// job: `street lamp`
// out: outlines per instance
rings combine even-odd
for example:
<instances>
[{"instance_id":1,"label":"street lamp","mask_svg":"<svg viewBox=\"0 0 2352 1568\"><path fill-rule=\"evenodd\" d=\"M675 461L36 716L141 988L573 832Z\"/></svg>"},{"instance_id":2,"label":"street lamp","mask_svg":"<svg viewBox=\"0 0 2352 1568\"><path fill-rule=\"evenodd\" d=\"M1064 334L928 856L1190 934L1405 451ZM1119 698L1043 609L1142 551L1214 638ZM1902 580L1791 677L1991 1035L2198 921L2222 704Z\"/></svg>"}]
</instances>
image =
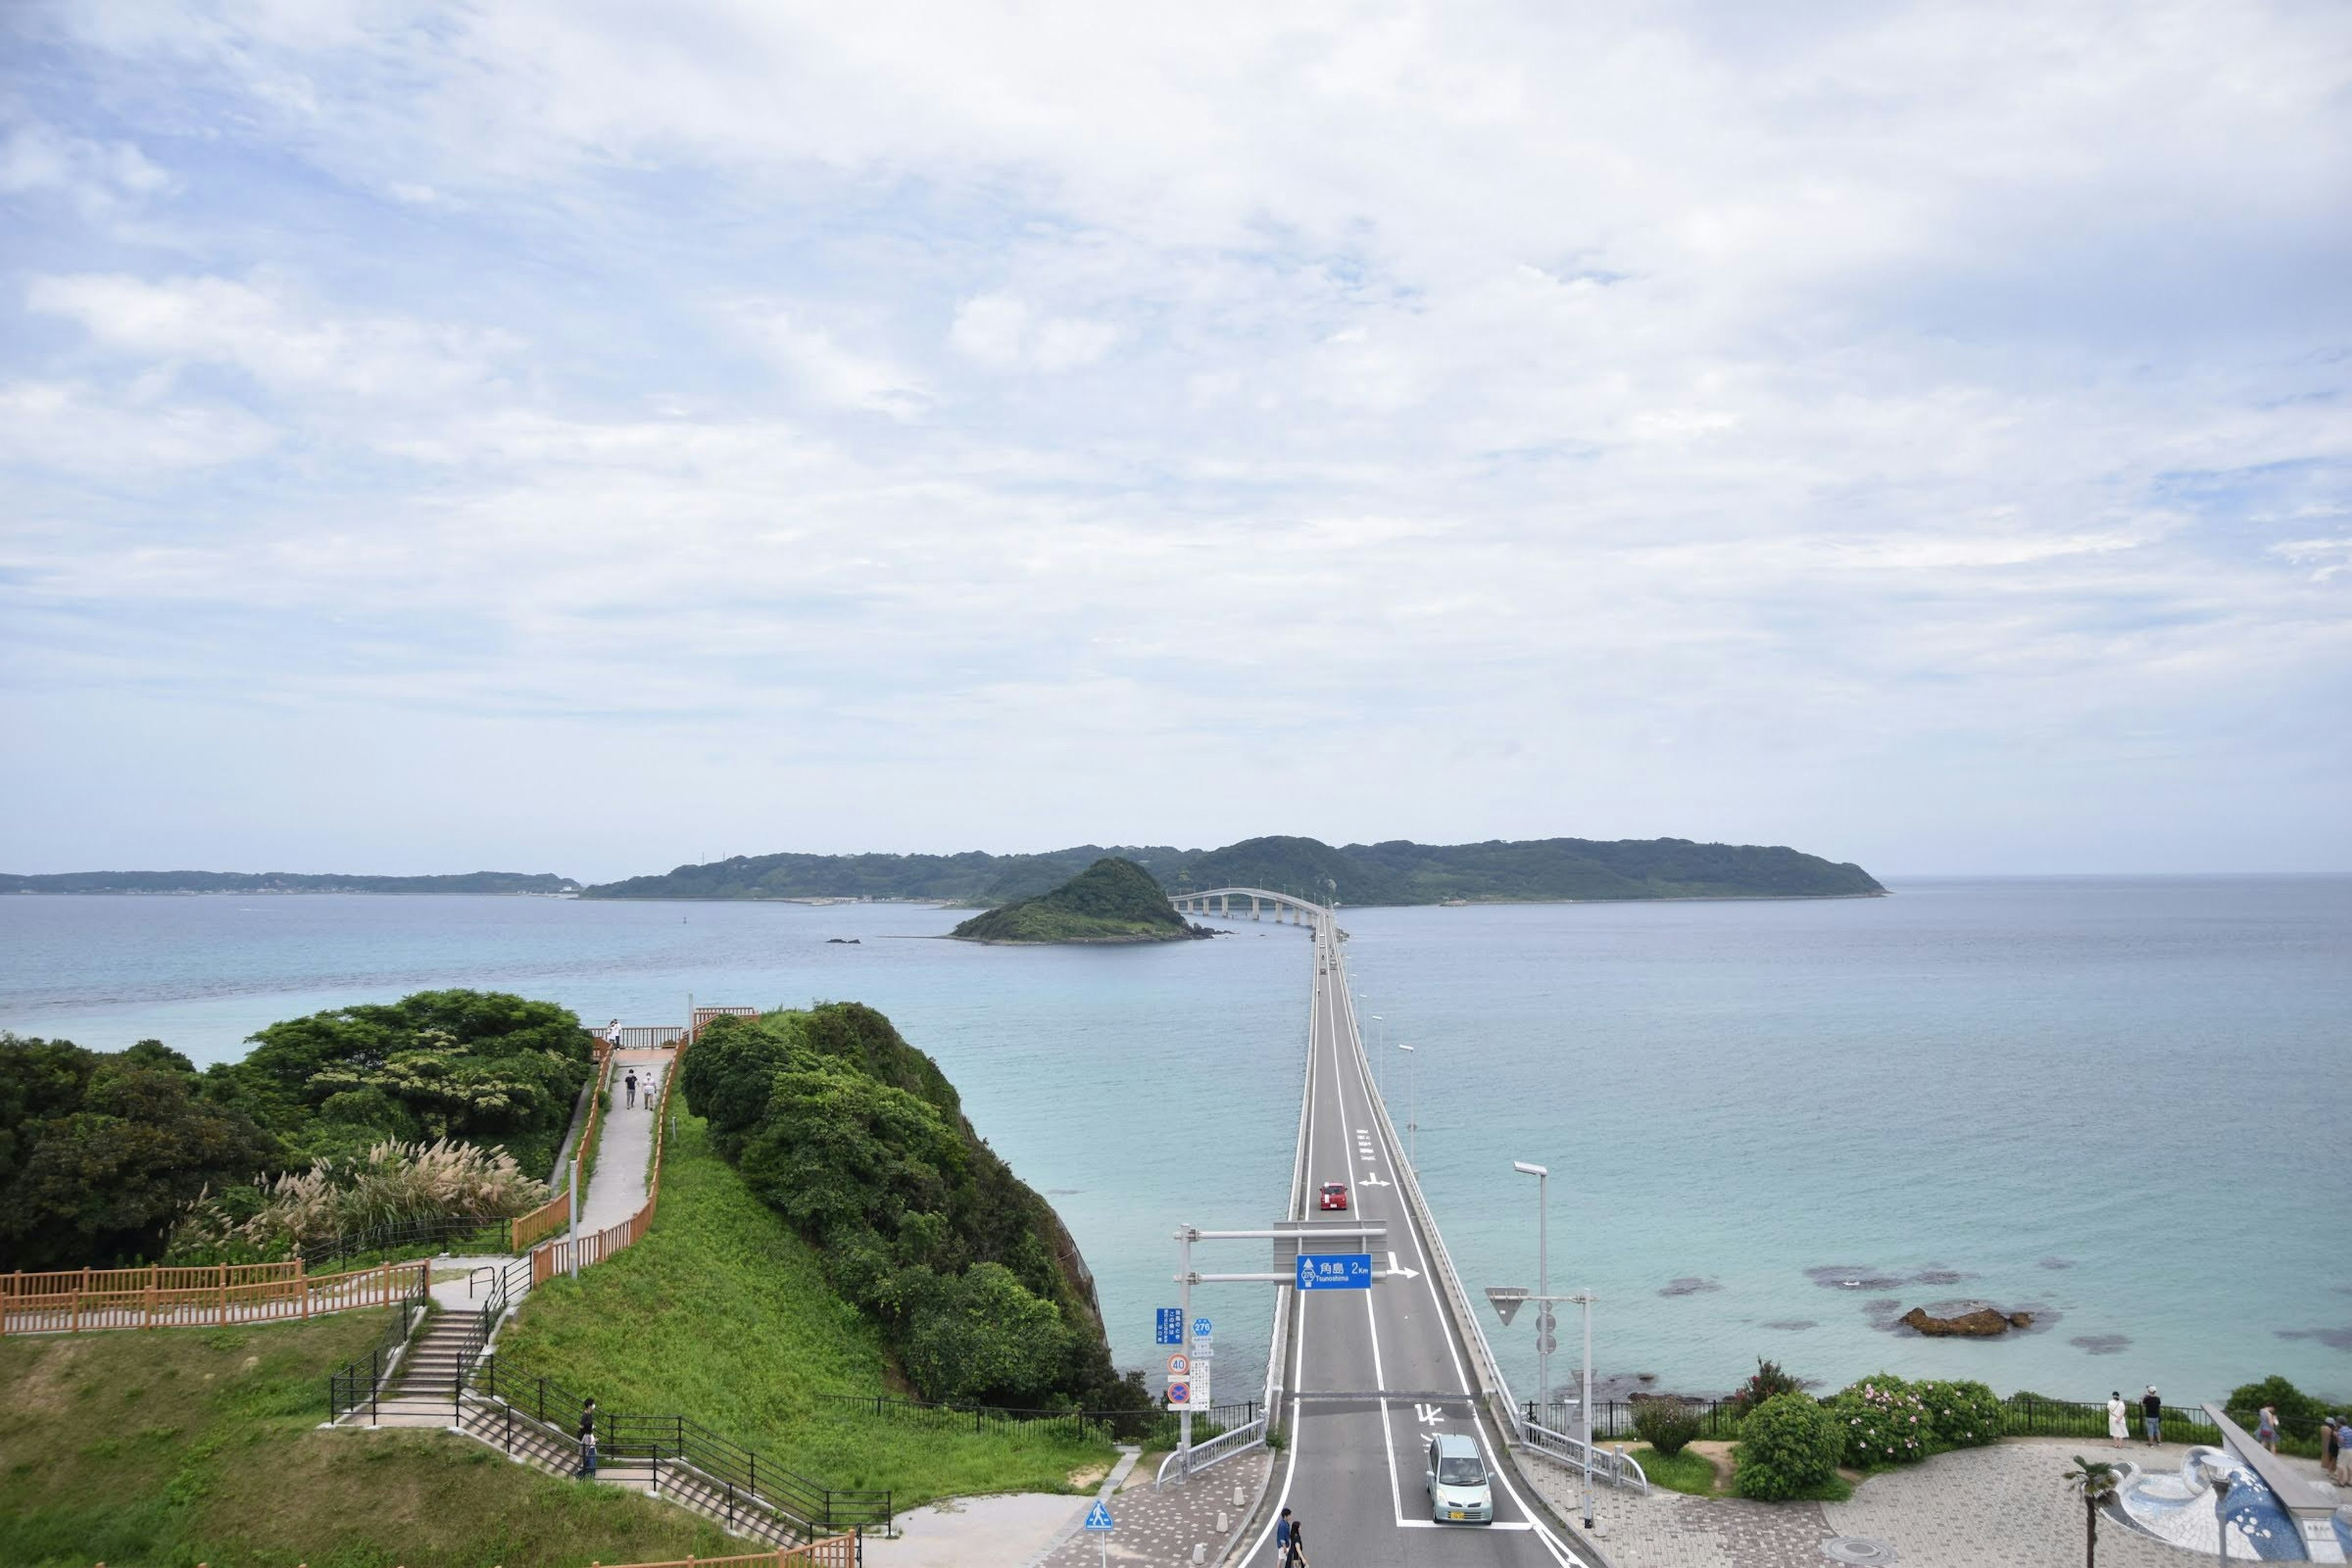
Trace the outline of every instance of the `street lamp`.
<instances>
[{"instance_id":1,"label":"street lamp","mask_svg":"<svg viewBox=\"0 0 2352 1568\"><path fill-rule=\"evenodd\" d=\"M1549 1388L1548 1371L1549 1351L1553 1346L1552 1331L1553 1322L1548 1277L1548 1168L1539 1164L1514 1161L1514 1170L1538 1178L1538 1368L1537 1399L1538 1411L1548 1415ZM1549 1424L1539 1418L1538 1425Z\"/></svg>"},{"instance_id":2,"label":"street lamp","mask_svg":"<svg viewBox=\"0 0 2352 1568\"><path fill-rule=\"evenodd\" d=\"M1408 1165L1417 1174L1417 1073L1415 1047L1409 1044L1400 1042L1396 1047L1408 1055L1409 1110L1408 1131L1409 1135Z\"/></svg>"}]
</instances>

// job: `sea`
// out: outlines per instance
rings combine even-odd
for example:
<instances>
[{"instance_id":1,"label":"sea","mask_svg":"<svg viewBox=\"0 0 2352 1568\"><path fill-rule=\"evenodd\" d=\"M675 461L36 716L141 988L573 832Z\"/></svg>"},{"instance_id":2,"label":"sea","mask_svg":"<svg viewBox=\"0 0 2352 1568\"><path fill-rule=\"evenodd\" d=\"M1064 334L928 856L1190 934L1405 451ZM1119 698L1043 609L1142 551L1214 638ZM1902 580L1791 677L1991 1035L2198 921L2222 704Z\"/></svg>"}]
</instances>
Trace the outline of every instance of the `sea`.
<instances>
[{"instance_id":1,"label":"sea","mask_svg":"<svg viewBox=\"0 0 2352 1568\"><path fill-rule=\"evenodd\" d=\"M1886 899L1346 909L1350 976L1395 1121L1410 1123L1424 1188L1468 1287L1536 1284L1537 1190L1513 1161L1548 1165L1550 1284L1592 1291L1595 1374L1605 1387L1722 1392L1768 1357L1827 1389L1880 1369L2088 1400L2156 1383L2171 1402L2208 1399L2269 1373L2352 1401L2352 876L1895 879ZM774 1006L855 999L880 1007L948 1072L979 1132L1063 1213L1093 1270L1116 1357L1136 1367L1151 1358L1152 1309L1174 1303L1175 1227L1251 1228L1277 1217L1292 1153L1310 975L1303 930L1240 919L1218 942L1117 948L984 948L940 939L961 913L928 905L625 902L519 898L214 895L0 898L0 1028L112 1050L152 1037L205 1063L233 1058L270 1021L435 986L495 987L562 1003L591 1022L679 1023L690 1004ZM1272 1289L1228 1284L1198 1290L1194 1311L1216 1323L1221 1400L1254 1393L1266 1348ZM1895 1319L1980 1303L2032 1314L2032 1328L1987 1342L1921 1338ZM1533 1329L1486 1324L1516 1388L1534 1387ZM1254 1243L1226 1243L1198 1264L1216 1272L1265 1268ZM1552 1381L1573 1379L1580 1325L1564 1316Z\"/></svg>"}]
</instances>

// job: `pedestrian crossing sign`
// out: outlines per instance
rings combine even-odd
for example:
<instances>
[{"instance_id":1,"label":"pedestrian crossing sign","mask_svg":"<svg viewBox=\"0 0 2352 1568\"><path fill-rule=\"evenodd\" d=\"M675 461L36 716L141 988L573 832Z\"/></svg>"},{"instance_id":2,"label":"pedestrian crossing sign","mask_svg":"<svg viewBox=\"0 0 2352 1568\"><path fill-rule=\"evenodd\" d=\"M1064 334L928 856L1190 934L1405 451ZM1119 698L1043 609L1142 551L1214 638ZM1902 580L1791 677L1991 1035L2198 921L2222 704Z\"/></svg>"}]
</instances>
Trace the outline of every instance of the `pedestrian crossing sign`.
<instances>
[{"instance_id":1,"label":"pedestrian crossing sign","mask_svg":"<svg viewBox=\"0 0 2352 1568\"><path fill-rule=\"evenodd\" d=\"M1115 1529L1112 1517L1104 1501L1097 1500L1092 1506L1084 1521L1084 1529L1088 1531L1108 1532Z\"/></svg>"}]
</instances>

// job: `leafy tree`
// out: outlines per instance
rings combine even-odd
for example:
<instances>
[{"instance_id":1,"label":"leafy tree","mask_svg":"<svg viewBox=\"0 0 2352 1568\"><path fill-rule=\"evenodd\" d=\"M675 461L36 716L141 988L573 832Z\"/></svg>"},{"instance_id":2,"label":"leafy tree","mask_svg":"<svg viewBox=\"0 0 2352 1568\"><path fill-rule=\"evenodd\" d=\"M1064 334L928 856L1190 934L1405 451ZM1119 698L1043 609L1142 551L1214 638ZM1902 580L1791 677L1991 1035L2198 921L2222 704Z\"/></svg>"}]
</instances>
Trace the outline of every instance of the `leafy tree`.
<instances>
[{"instance_id":1,"label":"leafy tree","mask_svg":"<svg viewBox=\"0 0 2352 1568\"><path fill-rule=\"evenodd\" d=\"M25 1040L0 1036L0 1268L47 1269L131 1264L159 1256L173 1220L209 1187L240 1186L270 1164L278 1153L277 1142L240 1110L208 1101L188 1060L151 1040L114 1056L87 1051L64 1041Z\"/></svg>"},{"instance_id":2,"label":"leafy tree","mask_svg":"<svg viewBox=\"0 0 2352 1568\"><path fill-rule=\"evenodd\" d=\"M2121 1472L2117 1466L2105 1461L2093 1461L2077 1455L2074 1468L2064 1472L2063 1478L2070 1489L2083 1499L2085 1510L2086 1539L2085 1568L2095 1568L2098 1515L2101 1506L2116 1495L2121 1482Z\"/></svg>"},{"instance_id":3,"label":"leafy tree","mask_svg":"<svg viewBox=\"0 0 2352 1568\"><path fill-rule=\"evenodd\" d=\"M957 1276L937 1279L929 1299L914 1303L901 1357L908 1376L937 1398L1027 1406L1043 1404L1053 1394L1062 1369L1066 1327L1055 1303L1034 1295L1003 1266L982 1262Z\"/></svg>"},{"instance_id":4,"label":"leafy tree","mask_svg":"<svg viewBox=\"0 0 2352 1568\"><path fill-rule=\"evenodd\" d=\"M547 1171L591 1065L593 1045L571 1010L503 993L447 990L417 993L393 1004L354 1005L275 1024L254 1036L254 1050L242 1061L214 1069L214 1097L245 1106L308 1159L354 1153L386 1137L406 1140L447 1138L509 1148L528 1171Z\"/></svg>"},{"instance_id":5,"label":"leafy tree","mask_svg":"<svg viewBox=\"0 0 2352 1568\"><path fill-rule=\"evenodd\" d=\"M2258 1422L2260 1410L2267 1405L2276 1411L2281 1435L2300 1440L2315 1437L2328 1410L2326 1404L2304 1393L2286 1378L2274 1374L2261 1381L2238 1387L2229 1396L2223 1408L2231 1417L2251 1431Z\"/></svg>"}]
</instances>

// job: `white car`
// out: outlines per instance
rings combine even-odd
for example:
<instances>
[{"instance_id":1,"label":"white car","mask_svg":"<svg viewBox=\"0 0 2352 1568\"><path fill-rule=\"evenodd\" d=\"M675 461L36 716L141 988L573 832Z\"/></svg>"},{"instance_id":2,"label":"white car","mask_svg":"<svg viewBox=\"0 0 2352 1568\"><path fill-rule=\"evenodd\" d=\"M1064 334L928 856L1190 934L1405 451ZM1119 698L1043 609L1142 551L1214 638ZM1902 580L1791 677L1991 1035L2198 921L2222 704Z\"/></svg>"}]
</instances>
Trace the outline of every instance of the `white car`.
<instances>
[{"instance_id":1,"label":"white car","mask_svg":"<svg viewBox=\"0 0 2352 1568\"><path fill-rule=\"evenodd\" d=\"M1465 1434L1441 1433L1432 1436L1428 1445L1426 1481L1433 1521L1442 1522L1491 1523L1494 1517L1489 1475L1473 1439Z\"/></svg>"}]
</instances>

